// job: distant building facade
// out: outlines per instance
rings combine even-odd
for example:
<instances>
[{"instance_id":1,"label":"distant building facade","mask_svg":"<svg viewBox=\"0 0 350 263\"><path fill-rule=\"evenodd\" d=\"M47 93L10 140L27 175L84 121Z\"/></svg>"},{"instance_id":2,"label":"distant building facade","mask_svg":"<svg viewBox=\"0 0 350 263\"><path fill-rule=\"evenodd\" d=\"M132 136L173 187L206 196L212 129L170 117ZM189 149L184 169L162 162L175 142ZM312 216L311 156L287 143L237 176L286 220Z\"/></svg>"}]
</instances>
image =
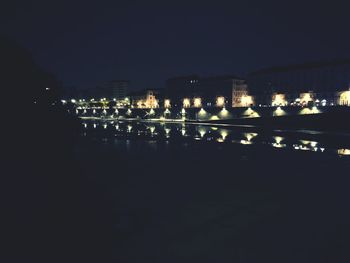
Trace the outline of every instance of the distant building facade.
<instances>
[{"instance_id":1,"label":"distant building facade","mask_svg":"<svg viewBox=\"0 0 350 263\"><path fill-rule=\"evenodd\" d=\"M125 80L121 80L115 81L116 80L109 82L109 86L106 88L109 88L111 91L111 97L117 101L124 100L126 99L129 88L129 84L130 82Z\"/></svg>"},{"instance_id":2,"label":"distant building facade","mask_svg":"<svg viewBox=\"0 0 350 263\"><path fill-rule=\"evenodd\" d=\"M171 101L173 106L197 107L208 106L231 105L233 96L232 90L245 83L243 79L235 76L229 75L209 77L202 78L197 75L191 75L187 76L171 78L166 81L166 97Z\"/></svg>"},{"instance_id":3,"label":"distant building facade","mask_svg":"<svg viewBox=\"0 0 350 263\"><path fill-rule=\"evenodd\" d=\"M130 81L126 80L112 80L114 81L109 81L104 83L103 85L96 87L95 92L94 91L96 98L106 98L110 100L121 101L125 100L126 97L128 92Z\"/></svg>"},{"instance_id":4,"label":"distant building facade","mask_svg":"<svg viewBox=\"0 0 350 263\"><path fill-rule=\"evenodd\" d=\"M236 80L234 83L232 90L232 107L247 107L254 106L254 99L253 97L249 95L248 86L245 80Z\"/></svg>"},{"instance_id":5,"label":"distant building facade","mask_svg":"<svg viewBox=\"0 0 350 263\"><path fill-rule=\"evenodd\" d=\"M329 61L317 63L312 63L282 67L269 68L251 73L248 77L248 84L250 92L258 99L258 103L265 104L271 104L271 100L274 94L283 94L286 101L290 103L300 98L302 93L313 100L324 100L336 104L338 99L336 93L349 90L350 84L350 60L340 60L338 61ZM281 98L281 96L277 96L277 98Z\"/></svg>"},{"instance_id":6,"label":"distant building facade","mask_svg":"<svg viewBox=\"0 0 350 263\"><path fill-rule=\"evenodd\" d=\"M148 89L149 90L144 90L130 93L129 95L131 103L132 108L156 108L160 107L160 91L155 89L152 90Z\"/></svg>"}]
</instances>

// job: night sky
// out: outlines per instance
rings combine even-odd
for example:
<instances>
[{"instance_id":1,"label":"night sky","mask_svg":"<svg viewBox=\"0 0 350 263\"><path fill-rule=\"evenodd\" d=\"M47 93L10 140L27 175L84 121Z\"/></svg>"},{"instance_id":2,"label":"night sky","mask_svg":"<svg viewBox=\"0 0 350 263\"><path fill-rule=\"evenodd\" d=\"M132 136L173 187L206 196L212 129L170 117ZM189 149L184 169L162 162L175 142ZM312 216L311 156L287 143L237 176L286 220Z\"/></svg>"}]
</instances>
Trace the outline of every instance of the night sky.
<instances>
[{"instance_id":1,"label":"night sky","mask_svg":"<svg viewBox=\"0 0 350 263\"><path fill-rule=\"evenodd\" d=\"M166 78L182 75L195 74L206 76L221 74L229 74L242 75L266 67L338 58L350 58L349 8L333 0L330 7L320 1L306 4L293 1L293 6L285 1L268 2L264 1L231 1L227 3L214 1L210 4L177 1L178 4L145 2L141 4L135 2L97 1L93 4L88 1L14 1L0 8L1 16L0 32L10 36L31 51L36 61L45 69L54 73L65 86L93 87L105 81L116 79L131 79L132 89L155 88L163 88Z\"/></svg>"}]
</instances>

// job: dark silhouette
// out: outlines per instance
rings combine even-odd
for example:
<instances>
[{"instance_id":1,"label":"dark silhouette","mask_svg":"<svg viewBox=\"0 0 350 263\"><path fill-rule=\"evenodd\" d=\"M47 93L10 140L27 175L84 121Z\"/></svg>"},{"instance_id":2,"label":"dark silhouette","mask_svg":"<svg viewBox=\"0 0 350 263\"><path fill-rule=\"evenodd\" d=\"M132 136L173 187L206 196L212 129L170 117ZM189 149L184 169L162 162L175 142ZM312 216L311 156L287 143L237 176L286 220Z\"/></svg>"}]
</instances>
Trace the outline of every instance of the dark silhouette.
<instances>
[{"instance_id":1,"label":"dark silhouette","mask_svg":"<svg viewBox=\"0 0 350 263\"><path fill-rule=\"evenodd\" d=\"M2 73L0 79L0 85L6 96L2 97L4 118L2 128L5 133L6 144L4 148L5 163L2 174L2 179L4 208L1 212L5 220L3 237L6 245L5 262L108 262L110 240L109 236L111 215L105 213L106 202L95 187L91 186L74 161L73 151L80 127L76 119L68 114L66 109L59 104L60 83L52 75L43 71L34 62L29 52L14 42L5 37L0 37L0 52Z\"/></svg>"}]
</instances>

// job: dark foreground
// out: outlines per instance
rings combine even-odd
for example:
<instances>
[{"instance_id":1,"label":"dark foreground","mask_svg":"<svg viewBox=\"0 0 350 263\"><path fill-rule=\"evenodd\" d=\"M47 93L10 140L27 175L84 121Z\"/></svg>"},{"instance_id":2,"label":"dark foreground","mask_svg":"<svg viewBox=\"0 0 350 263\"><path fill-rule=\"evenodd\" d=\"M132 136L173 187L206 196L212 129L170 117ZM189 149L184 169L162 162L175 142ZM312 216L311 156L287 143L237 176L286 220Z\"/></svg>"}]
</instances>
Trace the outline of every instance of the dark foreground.
<instances>
[{"instance_id":1,"label":"dark foreground","mask_svg":"<svg viewBox=\"0 0 350 263\"><path fill-rule=\"evenodd\" d=\"M107 123L87 123L82 130L76 127L77 137L71 136L72 129L56 119L49 122L27 122L27 131L24 135L19 129L6 153L14 158L4 166L9 169L3 176L5 208L3 214L5 230L1 232L5 240L4 254L7 258L2 262L259 262L350 262L349 167L349 136L345 134L326 134L302 131L266 132L252 129L222 128L207 126L117 122Z\"/></svg>"},{"instance_id":2,"label":"dark foreground","mask_svg":"<svg viewBox=\"0 0 350 263\"><path fill-rule=\"evenodd\" d=\"M193 128L187 129L182 138L176 136L176 131L182 131L180 126L171 126L170 138L161 138L161 126L157 125L152 130L151 136L142 135L136 136L143 129L136 125L117 124L124 127L118 132L104 132L103 124L99 124L101 133L92 133L87 131L77 145L76 158L85 175L98 186L113 213L109 227L112 234L112 257L115 262L294 262L348 262L350 258L350 228L349 193L348 188L350 181L348 174L350 166L349 157L338 155L338 151L324 150L299 150L265 143L246 143L255 139L248 135L249 140L241 140L237 143L231 143L230 135L226 135L224 142L219 138L208 140L209 135L195 137ZM128 132L134 132L134 136L126 136ZM313 142L314 147L320 143Z\"/></svg>"}]
</instances>

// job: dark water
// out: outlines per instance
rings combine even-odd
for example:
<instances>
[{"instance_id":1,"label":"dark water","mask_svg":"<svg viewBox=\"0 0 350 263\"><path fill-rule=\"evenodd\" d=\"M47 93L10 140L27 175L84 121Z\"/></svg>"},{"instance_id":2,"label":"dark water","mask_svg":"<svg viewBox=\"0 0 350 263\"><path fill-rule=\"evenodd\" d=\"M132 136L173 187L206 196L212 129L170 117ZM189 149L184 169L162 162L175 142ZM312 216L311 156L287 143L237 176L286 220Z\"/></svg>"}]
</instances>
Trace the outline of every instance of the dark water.
<instances>
[{"instance_id":1,"label":"dark water","mask_svg":"<svg viewBox=\"0 0 350 263\"><path fill-rule=\"evenodd\" d=\"M110 215L104 226L111 234L110 243L114 262L346 262L350 260L349 170L350 166L349 150L350 136L342 134L327 134L304 131L265 131L250 127L219 127L195 125L125 122L102 122L84 121L83 133L76 148L76 158L87 177L97 186L104 196L105 204L101 204L102 213Z\"/></svg>"}]
</instances>

